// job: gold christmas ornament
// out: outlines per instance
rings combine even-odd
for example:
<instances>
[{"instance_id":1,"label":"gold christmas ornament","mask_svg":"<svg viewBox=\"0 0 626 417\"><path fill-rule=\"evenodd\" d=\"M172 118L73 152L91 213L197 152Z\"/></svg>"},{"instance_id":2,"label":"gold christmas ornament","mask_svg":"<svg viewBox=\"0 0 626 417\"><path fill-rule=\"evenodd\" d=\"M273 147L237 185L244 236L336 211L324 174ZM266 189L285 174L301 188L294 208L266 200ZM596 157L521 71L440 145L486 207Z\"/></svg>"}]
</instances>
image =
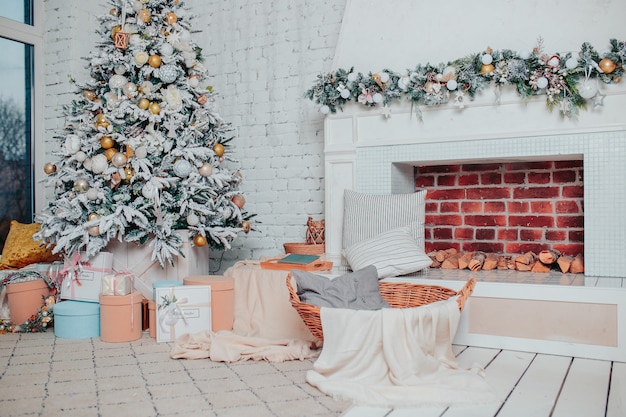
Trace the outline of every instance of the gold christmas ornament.
<instances>
[{"instance_id":1,"label":"gold christmas ornament","mask_svg":"<svg viewBox=\"0 0 626 417\"><path fill-rule=\"evenodd\" d=\"M55 165L51 163L46 163L44 166L44 172L48 175L52 174L52 173L56 172L57 168L56 165Z\"/></svg>"},{"instance_id":2,"label":"gold christmas ornament","mask_svg":"<svg viewBox=\"0 0 626 417\"><path fill-rule=\"evenodd\" d=\"M492 74L495 69L495 67L491 64L483 64L481 68L481 74Z\"/></svg>"},{"instance_id":3,"label":"gold christmas ornament","mask_svg":"<svg viewBox=\"0 0 626 417\"><path fill-rule=\"evenodd\" d=\"M241 227L244 232L247 233L250 231L251 227L251 225L249 221L247 220L243 220L245 221L242 221Z\"/></svg>"},{"instance_id":4,"label":"gold christmas ornament","mask_svg":"<svg viewBox=\"0 0 626 417\"><path fill-rule=\"evenodd\" d=\"M110 162L115 154L118 152L117 149L113 148L106 149L105 154L106 159Z\"/></svg>"},{"instance_id":5,"label":"gold christmas ornament","mask_svg":"<svg viewBox=\"0 0 626 417\"><path fill-rule=\"evenodd\" d=\"M106 118L104 114L100 113L96 116L95 121L95 127L97 128L101 127L107 129L110 124Z\"/></svg>"},{"instance_id":6,"label":"gold christmas ornament","mask_svg":"<svg viewBox=\"0 0 626 417\"><path fill-rule=\"evenodd\" d=\"M116 8L112 8L113 9L110 9L109 13L111 14L109 15L117 16L118 14L118 10Z\"/></svg>"},{"instance_id":7,"label":"gold christmas ornament","mask_svg":"<svg viewBox=\"0 0 626 417\"><path fill-rule=\"evenodd\" d=\"M112 148L115 144L115 142L112 137L107 135L108 136L105 136L101 137L100 142L101 147L106 150L107 149Z\"/></svg>"},{"instance_id":8,"label":"gold christmas ornament","mask_svg":"<svg viewBox=\"0 0 626 417\"><path fill-rule=\"evenodd\" d=\"M240 209L242 209L244 206L246 202L245 197L242 195L236 195L232 197L231 201Z\"/></svg>"},{"instance_id":9,"label":"gold christmas ornament","mask_svg":"<svg viewBox=\"0 0 626 417\"><path fill-rule=\"evenodd\" d=\"M150 104L149 100L145 98L141 98L138 103L138 107L143 110L147 110L150 105Z\"/></svg>"},{"instance_id":10,"label":"gold christmas ornament","mask_svg":"<svg viewBox=\"0 0 626 417\"><path fill-rule=\"evenodd\" d=\"M160 67L162 60L160 56L156 54L152 54L154 55L150 55L148 59L148 63L151 67L156 68Z\"/></svg>"},{"instance_id":11,"label":"gold christmas ornament","mask_svg":"<svg viewBox=\"0 0 626 417\"><path fill-rule=\"evenodd\" d=\"M198 247L205 246L207 242L207 241L206 237L203 236L199 234L198 234L194 237L193 241L195 246L200 246Z\"/></svg>"},{"instance_id":12,"label":"gold christmas ornament","mask_svg":"<svg viewBox=\"0 0 626 417\"><path fill-rule=\"evenodd\" d=\"M224 155L225 150L224 145L218 143L214 145L212 149L216 155L216 156L220 157Z\"/></svg>"},{"instance_id":13,"label":"gold christmas ornament","mask_svg":"<svg viewBox=\"0 0 626 417\"><path fill-rule=\"evenodd\" d=\"M159 104L155 102L154 102L149 105L149 109L151 113L155 114L159 114L161 110L161 108Z\"/></svg>"},{"instance_id":14,"label":"gold christmas ornament","mask_svg":"<svg viewBox=\"0 0 626 417\"><path fill-rule=\"evenodd\" d=\"M134 169L133 169L130 167L125 167L124 170L125 180L128 182L130 182L135 173Z\"/></svg>"},{"instance_id":15,"label":"gold christmas ornament","mask_svg":"<svg viewBox=\"0 0 626 417\"><path fill-rule=\"evenodd\" d=\"M101 217L98 214L94 213L90 213L88 216L88 221L96 220L97 219Z\"/></svg>"},{"instance_id":16,"label":"gold christmas ornament","mask_svg":"<svg viewBox=\"0 0 626 417\"><path fill-rule=\"evenodd\" d=\"M175 13L171 12L170 12L166 14L165 19L166 22L171 25L175 24L177 21L177 17Z\"/></svg>"},{"instance_id":17,"label":"gold christmas ornament","mask_svg":"<svg viewBox=\"0 0 626 417\"><path fill-rule=\"evenodd\" d=\"M94 226L87 228L88 235L95 237L100 235L100 231L99 226Z\"/></svg>"},{"instance_id":18,"label":"gold christmas ornament","mask_svg":"<svg viewBox=\"0 0 626 417\"><path fill-rule=\"evenodd\" d=\"M114 40L115 40L116 33L117 33L123 30L122 29L121 25L117 25L112 28L111 39Z\"/></svg>"},{"instance_id":19,"label":"gold christmas ornament","mask_svg":"<svg viewBox=\"0 0 626 417\"><path fill-rule=\"evenodd\" d=\"M89 100L92 101L96 99L96 93L92 90L83 90L83 97L84 97Z\"/></svg>"},{"instance_id":20,"label":"gold christmas ornament","mask_svg":"<svg viewBox=\"0 0 626 417\"><path fill-rule=\"evenodd\" d=\"M146 9L142 9L137 13L138 17L142 22L147 23L150 21L151 16L150 12Z\"/></svg>"},{"instance_id":21,"label":"gold christmas ornament","mask_svg":"<svg viewBox=\"0 0 626 417\"><path fill-rule=\"evenodd\" d=\"M614 71L616 67L616 63L612 60L608 58L603 58L598 64L604 73L608 74L613 72Z\"/></svg>"},{"instance_id":22,"label":"gold christmas ornament","mask_svg":"<svg viewBox=\"0 0 626 417\"><path fill-rule=\"evenodd\" d=\"M130 145L126 145L125 152L126 157L129 158L133 157L134 156L134 152L132 147Z\"/></svg>"}]
</instances>

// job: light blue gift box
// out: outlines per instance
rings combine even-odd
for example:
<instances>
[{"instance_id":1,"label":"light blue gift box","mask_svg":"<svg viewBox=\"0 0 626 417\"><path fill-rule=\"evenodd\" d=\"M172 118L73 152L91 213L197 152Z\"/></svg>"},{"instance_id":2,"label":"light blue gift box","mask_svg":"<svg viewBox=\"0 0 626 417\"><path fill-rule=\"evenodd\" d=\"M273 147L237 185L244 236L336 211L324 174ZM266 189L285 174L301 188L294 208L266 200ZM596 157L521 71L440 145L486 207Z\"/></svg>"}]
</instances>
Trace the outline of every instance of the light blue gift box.
<instances>
[{"instance_id":1,"label":"light blue gift box","mask_svg":"<svg viewBox=\"0 0 626 417\"><path fill-rule=\"evenodd\" d=\"M54 309L54 332L55 336L61 338L74 339L100 337L100 307L99 303L82 301L68 300L55 304Z\"/></svg>"}]
</instances>

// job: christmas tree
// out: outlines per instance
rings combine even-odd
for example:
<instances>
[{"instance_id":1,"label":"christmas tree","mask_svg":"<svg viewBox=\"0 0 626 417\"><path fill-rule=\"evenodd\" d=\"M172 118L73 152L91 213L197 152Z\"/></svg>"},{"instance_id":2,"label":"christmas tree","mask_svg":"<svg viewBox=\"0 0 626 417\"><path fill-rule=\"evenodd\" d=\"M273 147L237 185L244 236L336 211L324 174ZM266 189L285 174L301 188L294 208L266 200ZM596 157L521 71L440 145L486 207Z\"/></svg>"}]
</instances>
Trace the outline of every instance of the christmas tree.
<instances>
[{"instance_id":1,"label":"christmas tree","mask_svg":"<svg viewBox=\"0 0 626 417\"><path fill-rule=\"evenodd\" d=\"M207 70L202 63L201 48L191 40L191 22L194 16L177 0L113 0L110 12L99 17L100 25L96 32L102 37L88 59L89 80L84 83L73 81L77 88L77 97L64 107L65 127L56 137L58 144L53 154L59 160L45 164L46 183L54 192L54 198L36 218L43 226L35 237L54 247L54 252L70 256L81 250L92 256L105 248L111 239L152 245L152 259L164 264L181 254L182 238L175 230L187 228L194 245L227 250L240 231L247 232L251 229L250 215L243 210L245 198L239 190L242 178L231 157L229 143L233 138L233 128L217 114L213 89L205 84Z\"/></svg>"}]
</instances>

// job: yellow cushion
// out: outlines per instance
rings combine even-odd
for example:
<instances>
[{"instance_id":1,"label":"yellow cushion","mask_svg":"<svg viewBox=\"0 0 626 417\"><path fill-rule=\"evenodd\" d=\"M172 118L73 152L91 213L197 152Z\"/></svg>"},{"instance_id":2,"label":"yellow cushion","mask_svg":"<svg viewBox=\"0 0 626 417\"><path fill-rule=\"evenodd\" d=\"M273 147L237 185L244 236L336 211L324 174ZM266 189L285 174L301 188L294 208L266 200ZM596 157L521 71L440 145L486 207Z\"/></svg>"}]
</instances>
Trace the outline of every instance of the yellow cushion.
<instances>
[{"instance_id":1,"label":"yellow cushion","mask_svg":"<svg viewBox=\"0 0 626 417\"><path fill-rule=\"evenodd\" d=\"M18 269L34 263L41 263L52 262L59 259L59 255L54 255L51 250L39 245L42 241L34 241L33 236L41 227L40 223L22 224L13 219L10 224L10 229L7 237L5 243L0 261L0 269Z\"/></svg>"}]
</instances>

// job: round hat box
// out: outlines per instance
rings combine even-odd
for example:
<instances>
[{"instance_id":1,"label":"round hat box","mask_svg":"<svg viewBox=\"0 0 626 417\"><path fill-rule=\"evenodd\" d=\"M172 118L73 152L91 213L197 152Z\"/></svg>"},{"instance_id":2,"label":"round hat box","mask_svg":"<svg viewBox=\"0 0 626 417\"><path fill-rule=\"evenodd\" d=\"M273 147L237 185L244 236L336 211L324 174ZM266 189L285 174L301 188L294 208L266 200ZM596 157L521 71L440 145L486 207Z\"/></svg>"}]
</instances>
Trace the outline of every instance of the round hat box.
<instances>
[{"instance_id":1,"label":"round hat box","mask_svg":"<svg viewBox=\"0 0 626 417\"><path fill-rule=\"evenodd\" d=\"M205 276L190 276L183 279L184 285L211 285L211 303L212 331L216 332L220 330L232 330L234 319L234 279L216 275L207 275Z\"/></svg>"},{"instance_id":2,"label":"round hat box","mask_svg":"<svg viewBox=\"0 0 626 417\"><path fill-rule=\"evenodd\" d=\"M99 337L100 333L100 303L83 301L67 300L55 304L54 309L54 333L56 337L72 339Z\"/></svg>"},{"instance_id":3,"label":"round hat box","mask_svg":"<svg viewBox=\"0 0 626 417\"><path fill-rule=\"evenodd\" d=\"M50 295L50 289L43 279L35 279L37 280L7 284L6 291L10 313L10 319L13 324L21 324L28 320L33 315L37 314L38 310L44 303L44 298Z\"/></svg>"},{"instance_id":4,"label":"round hat box","mask_svg":"<svg viewBox=\"0 0 626 417\"><path fill-rule=\"evenodd\" d=\"M140 293L132 292L124 296L114 295L99 295L100 307L100 337L103 342L127 342L140 339L142 335L142 297Z\"/></svg>"}]
</instances>

